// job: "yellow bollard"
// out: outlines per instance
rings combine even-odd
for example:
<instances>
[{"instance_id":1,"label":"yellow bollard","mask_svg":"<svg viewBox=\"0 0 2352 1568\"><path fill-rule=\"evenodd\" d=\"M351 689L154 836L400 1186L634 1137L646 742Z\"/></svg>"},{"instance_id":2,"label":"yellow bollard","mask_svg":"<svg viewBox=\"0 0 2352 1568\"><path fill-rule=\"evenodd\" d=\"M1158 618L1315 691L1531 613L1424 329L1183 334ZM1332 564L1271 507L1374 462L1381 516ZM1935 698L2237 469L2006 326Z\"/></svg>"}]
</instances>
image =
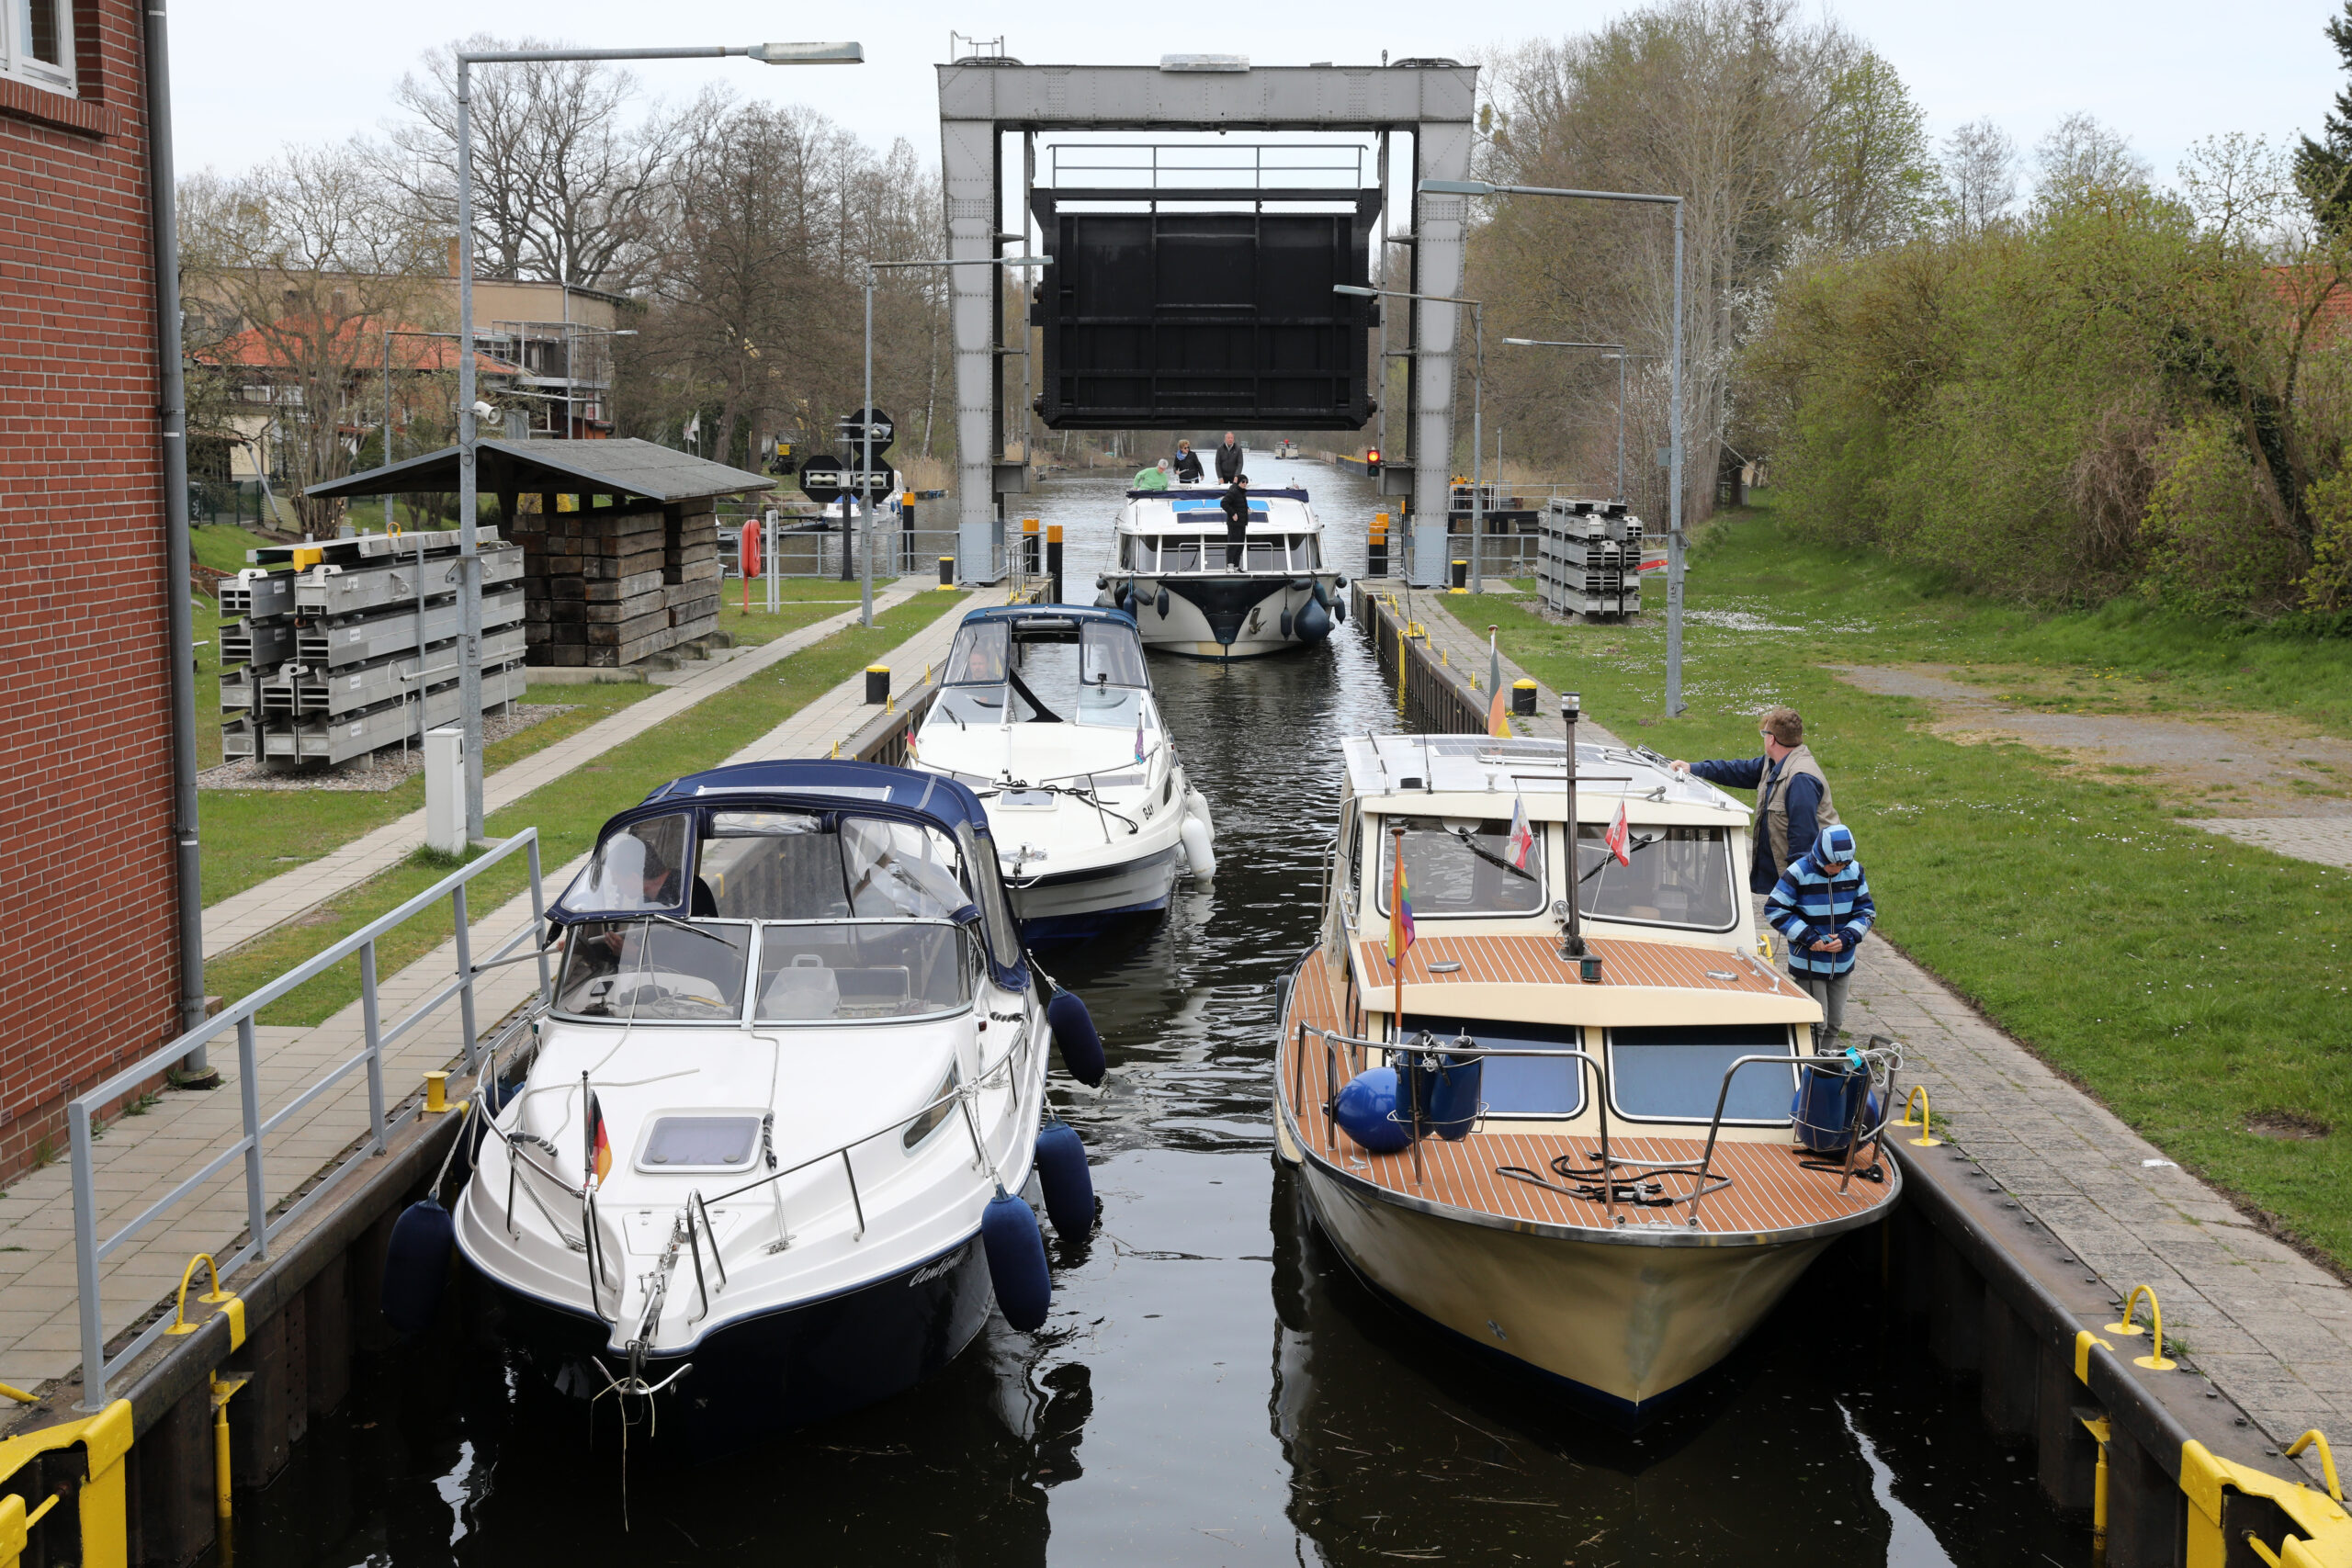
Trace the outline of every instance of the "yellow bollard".
<instances>
[{"instance_id":1,"label":"yellow bollard","mask_svg":"<svg viewBox=\"0 0 2352 1568\"><path fill-rule=\"evenodd\" d=\"M2334 1500L2341 1504L2345 1499L2329 1446L2324 1434L2315 1427L2305 1432L2284 1450L2285 1457L2294 1458L2310 1447L2316 1446L2320 1455L2328 1495Z\"/></svg>"},{"instance_id":2,"label":"yellow bollard","mask_svg":"<svg viewBox=\"0 0 2352 1568\"><path fill-rule=\"evenodd\" d=\"M424 1114L442 1114L452 1108L447 1097L447 1086L449 1074L445 1070L427 1071L424 1076L425 1084L425 1099L423 1109Z\"/></svg>"},{"instance_id":3,"label":"yellow bollard","mask_svg":"<svg viewBox=\"0 0 2352 1568\"><path fill-rule=\"evenodd\" d=\"M1913 1146L1925 1147L1941 1146L1945 1141L1933 1136L1931 1106L1924 1085L1915 1085L1907 1100L1905 1114L1898 1126L1919 1126L1922 1135L1908 1141ZM1916 1101L1920 1116L1915 1122L1912 1112L1912 1106Z\"/></svg>"}]
</instances>

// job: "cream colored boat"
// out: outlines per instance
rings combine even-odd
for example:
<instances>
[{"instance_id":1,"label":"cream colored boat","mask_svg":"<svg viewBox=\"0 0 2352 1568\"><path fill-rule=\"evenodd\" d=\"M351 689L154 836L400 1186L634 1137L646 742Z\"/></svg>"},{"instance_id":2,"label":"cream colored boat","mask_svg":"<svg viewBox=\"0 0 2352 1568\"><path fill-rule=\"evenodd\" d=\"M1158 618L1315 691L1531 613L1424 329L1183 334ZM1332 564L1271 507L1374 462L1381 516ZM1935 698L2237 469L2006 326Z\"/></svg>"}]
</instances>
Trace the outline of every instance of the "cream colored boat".
<instances>
[{"instance_id":1,"label":"cream colored boat","mask_svg":"<svg viewBox=\"0 0 2352 1568\"><path fill-rule=\"evenodd\" d=\"M1313 1212L1354 1269L1383 1293L1476 1345L1563 1381L1635 1418L1731 1353L1831 1239L1883 1217L1899 1196L1899 1172L1876 1146L1897 1049L1880 1040L1853 1054L1812 1055L1817 1004L1760 957L1745 880L1748 809L1649 752L1578 745L1573 788L1561 743L1437 735L1349 740L1346 780L1328 878L1324 934L1283 987L1276 1087L1278 1150L1301 1168ZM1418 938L1394 969L1386 959L1391 869L1401 848ZM1562 852L1570 814L1577 822L1579 902L1571 921ZM1383 1114L1384 1067L1417 1084ZM1605 843L1622 806L1626 820L1624 863Z\"/></svg>"}]
</instances>

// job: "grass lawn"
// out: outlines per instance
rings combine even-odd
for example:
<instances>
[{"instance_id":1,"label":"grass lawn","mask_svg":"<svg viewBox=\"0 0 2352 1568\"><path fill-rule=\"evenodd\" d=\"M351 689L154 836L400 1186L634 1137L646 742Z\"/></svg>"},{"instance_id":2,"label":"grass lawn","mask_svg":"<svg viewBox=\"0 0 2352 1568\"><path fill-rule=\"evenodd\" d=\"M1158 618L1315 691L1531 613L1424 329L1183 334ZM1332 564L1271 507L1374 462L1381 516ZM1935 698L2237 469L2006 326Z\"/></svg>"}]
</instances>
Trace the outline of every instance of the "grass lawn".
<instances>
[{"instance_id":1,"label":"grass lawn","mask_svg":"<svg viewBox=\"0 0 2352 1568\"><path fill-rule=\"evenodd\" d=\"M781 580L782 609L773 615L764 609L764 587L755 581L751 587L752 610L743 610L742 581L731 580L722 584L718 629L732 635L739 645L756 646L810 623L858 608L861 603L860 584L820 579L796 578ZM877 581L876 590L877 596L891 585Z\"/></svg>"},{"instance_id":2,"label":"grass lawn","mask_svg":"<svg viewBox=\"0 0 2352 1568\"><path fill-rule=\"evenodd\" d=\"M497 839L535 825L540 832L542 866L548 874L590 848L602 823L662 782L716 764L965 600L959 593L926 593L877 617L875 629L848 628L794 656L768 672L718 694L492 816L485 827ZM453 864L420 851L405 863L208 967L208 990L229 998L244 995L444 876ZM264 1023L297 1025L319 1023L358 996L356 960L317 977L263 1013ZM379 973L390 975L449 940L451 926L446 905L414 919L379 942ZM520 858L478 879L468 897L478 919L528 886L526 867ZM567 689L628 692L628 686Z\"/></svg>"},{"instance_id":3,"label":"grass lawn","mask_svg":"<svg viewBox=\"0 0 2352 1568\"><path fill-rule=\"evenodd\" d=\"M1498 623L1510 656L1552 684L1582 691L1589 711L1623 736L1679 758L1755 755L1754 713L1776 700L1801 710L1879 898L1882 931L2175 1157L2350 1270L2352 1264L2352 874L2282 857L2178 824L2166 799L2147 783L2071 773L2060 760L2016 743L1962 744L1928 732L1929 702L1864 693L1821 666L1920 661L2040 668L2039 704L2107 713L2269 710L2336 733L2352 725L2352 646L2203 626L2124 605L2080 615L2037 615L1957 595L1882 559L1792 543L1765 508L1714 527L1695 550L1687 590L1686 715L1662 716L1664 625L1558 626L1500 597L1436 599L1472 626ZM2310 1141L2277 1141L2247 1131L2247 1119L2268 1111L2314 1119L2335 1131ZM1857 994L1870 993L1866 953Z\"/></svg>"}]
</instances>

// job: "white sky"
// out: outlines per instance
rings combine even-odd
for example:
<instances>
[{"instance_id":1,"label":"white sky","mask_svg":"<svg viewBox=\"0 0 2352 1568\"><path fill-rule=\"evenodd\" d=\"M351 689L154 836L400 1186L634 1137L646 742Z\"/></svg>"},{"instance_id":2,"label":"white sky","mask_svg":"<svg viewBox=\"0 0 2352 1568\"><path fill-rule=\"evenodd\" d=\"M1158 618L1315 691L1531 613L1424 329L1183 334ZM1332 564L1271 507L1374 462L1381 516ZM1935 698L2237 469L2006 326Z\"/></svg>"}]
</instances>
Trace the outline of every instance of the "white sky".
<instances>
[{"instance_id":1,"label":"white sky","mask_svg":"<svg viewBox=\"0 0 2352 1568\"><path fill-rule=\"evenodd\" d=\"M856 38L869 62L858 68L773 69L740 61L661 62L638 68L651 91L682 99L716 79L748 96L805 102L874 141L905 135L927 163L938 159L933 64L946 58L950 28L1006 37L1008 51L1031 62L1149 62L1169 51L1241 52L1262 63L1376 62L1380 56L1454 55L1588 28L1625 6L1578 0L1558 5L1461 10L1429 0L1180 1L1176 5L1035 0L1020 7L908 0L822 9L857 21L815 21L820 8L692 0L673 11L609 0L573 0L560 7L434 0L360 6L297 0L183 0L171 7L178 162L183 171L243 169L290 141L331 141L374 129L391 110L391 91L423 50L472 32L556 34L568 42L608 47L749 42L769 38ZM2337 0L1973 0L1966 6L1911 0L1848 0L1832 10L1895 64L1928 113L1933 135L1989 114L2027 149L2063 114L2084 108L2122 130L2165 181L2195 140L2234 130L2282 141L2317 128L2342 77L2321 29Z\"/></svg>"}]
</instances>

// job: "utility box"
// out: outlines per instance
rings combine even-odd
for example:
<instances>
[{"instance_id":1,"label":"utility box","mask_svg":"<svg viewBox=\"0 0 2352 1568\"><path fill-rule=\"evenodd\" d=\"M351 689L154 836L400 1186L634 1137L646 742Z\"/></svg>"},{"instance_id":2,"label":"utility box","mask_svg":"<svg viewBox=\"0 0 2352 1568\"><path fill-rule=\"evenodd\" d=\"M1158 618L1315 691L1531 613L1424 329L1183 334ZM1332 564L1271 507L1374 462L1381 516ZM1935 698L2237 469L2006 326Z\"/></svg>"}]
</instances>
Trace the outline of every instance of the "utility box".
<instances>
[{"instance_id":1,"label":"utility box","mask_svg":"<svg viewBox=\"0 0 2352 1568\"><path fill-rule=\"evenodd\" d=\"M422 737L426 803L426 848L448 856L463 856L469 845L466 803L466 766L463 728L459 726L445 726L428 730Z\"/></svg>"}]
</instances>

